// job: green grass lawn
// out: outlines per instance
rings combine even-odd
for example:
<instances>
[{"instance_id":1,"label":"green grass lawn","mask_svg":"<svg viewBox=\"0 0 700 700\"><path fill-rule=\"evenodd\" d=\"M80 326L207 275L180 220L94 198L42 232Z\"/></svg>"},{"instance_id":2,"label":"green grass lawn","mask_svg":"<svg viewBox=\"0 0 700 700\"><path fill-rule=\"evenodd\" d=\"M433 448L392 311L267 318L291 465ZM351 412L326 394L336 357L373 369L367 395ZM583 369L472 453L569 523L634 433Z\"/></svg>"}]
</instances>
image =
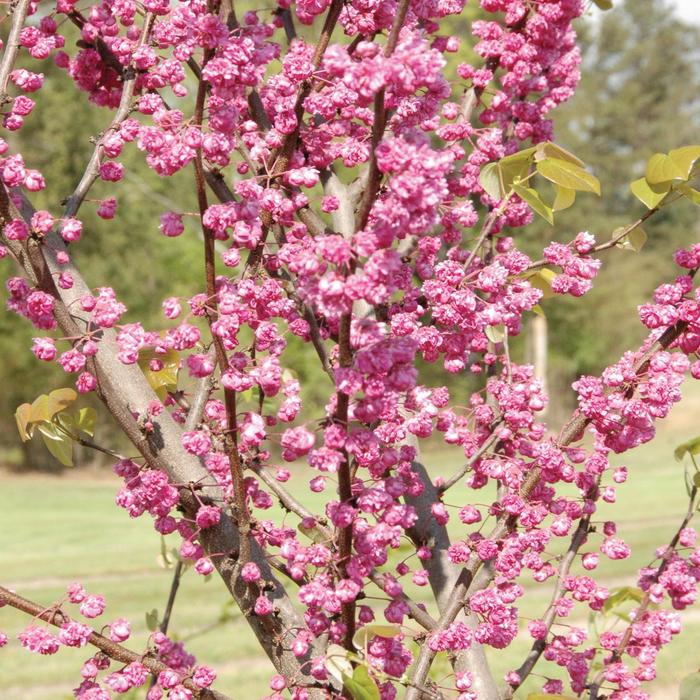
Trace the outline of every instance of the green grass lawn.
<instances>
[{"instance_id":1,"label":"green grass lawn","mask_svg":"<svg viewBox=\"0 0 700 700\"><path fill-rule=\"evenodd\" d=\"M148 634L144 614L155 607L162 611L169 589L171 573L159 566L160 539L147 518L132 520L113 504L118 482L111 478L15 476L0 475L4 509L0 518L0 583L36 601L47 605L62 595L68 582L79 579L90 591L104 594L108 604L106 618L127 617L135 629L128 646L141 651ZM673 460L674 445L700 433L700 392L689 386L690 400L660 428L658 439L626 456L631 478L619 490L618 504L604 508L602 515L619 521L619 533L633 547L633 556L625 562L603 562L599 570L606 585L635 584L634 571L652 558L654 548L668 540L681 518L686 502L681 466ZM259 650L244 621L235 615L220 623L227 597L222 583L214 576L207 582L189 571L185 576L171 622L171 633L183 640L200 661L214 666L220 672L216 687L240 700L265 695L271 667ZM29 655L13 641L0 652L0 700L60 700L71 697L71 690L77 683L85 650L62 649L57 655L42 659ZM659 657L659 678L650 687L658 700L677 697L676 686L680 678L700 666L700 617L691 610L684 613L686 633ZM499 675L519 664L528 646L526 638L519 638L507 651L493 654L493 665ZM525 618L536 617L544 610L550 597L549 586L530 586L521 613ZM14 637L27 622L26 617L6 608L0 610L0 629ZM459 462L459 454L438 450L427 454L424 460L448 474ZM466 503L469 496L465 489L449 495L450 504ZM301 493L307 474L296 476L297 487ZM310 506L318 505L320 497L311 495ZM450 525L456 534L459 522ZM582 610L575 619L581 620L585 614Z\"/></svg>"}]
</instances>

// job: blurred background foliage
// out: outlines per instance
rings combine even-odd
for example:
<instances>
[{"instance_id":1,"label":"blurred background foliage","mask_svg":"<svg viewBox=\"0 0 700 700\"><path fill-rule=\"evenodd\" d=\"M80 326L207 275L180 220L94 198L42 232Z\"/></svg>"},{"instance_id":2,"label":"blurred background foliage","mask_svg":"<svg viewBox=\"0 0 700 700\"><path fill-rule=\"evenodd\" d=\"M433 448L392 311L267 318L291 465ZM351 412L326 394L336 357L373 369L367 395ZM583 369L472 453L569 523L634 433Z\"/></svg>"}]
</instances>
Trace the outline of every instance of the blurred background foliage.
<instances>
[{"instance_id":1,"label":"blurred background foliage","mask_svg":"<svg viewBox=\"0 0 700 700\"><path fill-rule=\"evenodd\" d=\"M584 160L603 183L603 197L580 196L573 208L559 214L553 228L540 221L515 234L520 245L537 256L550 239L571 240L579 230L588 230L604 242L616 227L632 222L645 210L629 193L628 183L641 176L650 154L699 141L700 128L700 30L677 19L663 0L628 0L606 14L582 18L577 25L583 52L582 80L575 98L555 113L556 140ZM89 285L112 285L129 309L127 321L140 320L148 329L162 326L160 302L167 295L190 295L200 290L203 271L201 238L192 218L184 236L167 240L158 231L158 219L163 210L194 211L195 207L191 167L171 178L160 178L146 166L143 156L132 143L125 148L126 177L120 184L96 184L90 198L117 196L119 212L112 222L96 217L96 203L87 201L80 212L86 224L83 238L74 255ZM675 274L671 251L698 238L698 213L690 203L680 202L652 218L644 227L650 239L639 254L614 249L605 253L605 264L592 292L580 300L554 298L543 301L549 328L549 387L552 398L551 421L555 424L572 406L571 381L581 373L595 373L640 341L644 333L635 311L659 283ZM110 115L89 105L84 93L77 93L66 75L47 60L41 68L47 76L36 110L12 139L11 148L22 151L28 163L44 172L49 188L33 201L57 215L62 201L76 185L93 148L91 141L109 123ZM5 463L20 469L58 469L39 441L22 446L12 417L17 406L52 388L69 385L65 374L48 365L40 366L29 351L33 331L24 320L6 312L0 315L0 384L0 447ZM308 418L318 416L328 395L329 383L316 366L312 346L292 340L285 357L302 382ZM453 67L461 61L475 61L468 25L483 13L472 3L462 16L445 20L445 32L462 38L461 50L448 58ZM98 427L100 442L117 446L119 439L103 415ZM446 383L440 366L421 368L427 384ZM512 348L516 361L526 358L525 344L521 338ZM471 379L450 377L450 387L467 389Z\"/></svg>"}]
</instances>

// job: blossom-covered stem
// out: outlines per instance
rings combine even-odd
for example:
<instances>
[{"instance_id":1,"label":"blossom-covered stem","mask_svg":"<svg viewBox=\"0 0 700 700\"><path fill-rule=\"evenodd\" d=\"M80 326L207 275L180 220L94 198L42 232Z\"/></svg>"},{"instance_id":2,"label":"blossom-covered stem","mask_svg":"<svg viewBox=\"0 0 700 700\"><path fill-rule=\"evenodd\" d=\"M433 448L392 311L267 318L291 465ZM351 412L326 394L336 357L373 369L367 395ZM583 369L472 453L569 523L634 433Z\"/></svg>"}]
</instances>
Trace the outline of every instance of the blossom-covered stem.
<instances>
[{"instance_id":1,"label":"blossom-covered stem","mask_svg":"<svg viewBox=\"0 0 700 700\"><path fill-rule=\"evenodd\" d=\"M352 353L350 344L351 314L347 313L340 319L339 336L339 363L342 368L350 367L352 363ZM340 503L347 504L352 500L352 487L350 457L347 451L343 450L344 458L338 470L338 492ZM349 524L340 528L338 536L339 563L344 572L352 554L353 524ZM344 644L347 649L352 650L353 646L352 642L355 626L355 604L354 600L342 604L341 615L345 628ZM347 431L348 425L349 396L341 391L337 391L337 405L334 419Z\"/></svg>"},{"instance_id":2,"label":"blossom-covered stem","mask_svg":"<svg viewBox=\"0 0 700 700\"><path fill-rule=\"evenodd\" d=\"M250 539L251 519L247 503L243 471L237 446L237 420L236 395L233 390L224 387L224 401L228 428L227 450L233 489L237 524L240 532L240 541L239 564L243 565L249 561L251 556ZM229 364L227 354L222 339L212 330L218 314L218 306L216 284L215 241L214 233L202 222L204 241L204 256L207 297L212 310L207 314L218 363L221 372L225 371ZM194 162L195 180L199 210L203 221L208 207L201 145L197 150ZM198 84L193 121L196 126L202 126L207 91L206 83L202 78ZM213 49L205 49L203 63L204 67L213 55Z\"/></svg>"},{"instance_id":3,"label":"blossom-covered stem","mask_svg":"<svg viewBox=\"0 0 700 700\"><path fill-rule=\"evenodd\" d=\"M440 617L438 630L444 630L453 622L466 603L468 594L475 576L483 562L476 554L472 554L461 573L450 595L450 602ZM637 377L645 371L650 358L658 351L668 348L687 328L687 323L681 321L667 328L656 342L652 344L637 362L635 368ZM563 448L580 439L591 420L577 411L562 429L556 441L557 447ZM436 653L427 644L423 644L418 660L414 668L412 682L419 686L424 684ZM501 515L487 538L497 542L517 527L517 519L509 515ZM520 488L520 497L527 500L539 482L541 474L540 468L534 465ZM405 700L418 700L419 696L414 689L409 688Z\"/></svg>"},{"instance_id":4,"label":"blossom-covered stem","mask_svg":"<svg viewBox=\"0 0 700 700\"><path fill-rule=\"evenodd\" d=\"M137 80L137 71L133 66L129 66L122 74L122 91L119 106L109 126L96 144L91 157L79 182L72 194L66 200L63 217L68 218L75 216L90 189L99 176L103 147L104 138L118 129L120 125L128 116L132 108L132 100ZM153 25L154 15L150 12L145 15L143 26L138 42L140 48L148 39Z\"/></svg>"},{"instance_id":5,"label":"blossom-covered stem","mask_svg":"<svg viewBox=\"0 0 700 700\"><path fill-rule=\"evenodd\" d=\"M437 622L427 611L422 608L406 594L402 592L398 595L398 599L404 602L408 607L410 617L427 630L432 631L437 628ZM385 590L385 575L374 568L367 577L383 591Z\"/></svg>"},{"instance_id":6,"label":"blossom-covered stem","mask_svg":"<svg viewBox=\"0 0 700 700\"><path fill-rule=\"evenodd\" d=\"M605 242L594 247L589 253L598 253L616 246L619 242L623 240L652 216L660 210L658 207L646 211L639 219L625 227L618 233ZM527 271L539 269L549 264L546 260L542 259L530 263L527 268Z\"/></svg>"},{"instance_id":7,"label":"blossom-covered stem","mask_svg":"<svg viewBox=\"0 0 700 700\"><path fill-rule=\"evenodd\" d=\"M376 156L376 150L383 136L386 127L387 117L385 105L385 89L383 86L374 97L374 118L372 128L370 159L368 167L367 183L357 215L357 228L361 229L365 227L381 181L381 173L378 167ZM388 58L394 51L398 42L399 34L405 20L410 0L400 0L384 50L384 56Z\"/></svg>"},{"instance_id":8,"label":"blossom-covered stem","mask_svg":"<svg viewBox=\"0 0 700 700\"><path fill-rule=\"evenodd\" d=\"M588 513L581 519L572 537L566 552L563 556L559 565L556 584L554 588L550 604L542 619L546 629L546 635L539 639L535 640L525 660L517 670L518 683L511 688L510 695L516 691L522 684L532 671L546 647L546 638L557 617L557 611L556 604L563 592L565 579L568 574L581 546L585 543L590 530L591 513Z\"/></svg>"},{"instance_id":9,"label":"blossom-covered stem","mask_svg":"<svg viewBox=\"0 0 700 700\"><path fill-rule=\"evenodd\" d=\"M477 450L467 461L463 466L450 477L437 487L440 494L444 493L458 482L473 466L481 457L495 445L498 440L497 432L503 421L499 420L495 425L489 437L481 444Z\"/></svg>"},{"instance_id":10,"label":"blossom-covered stem","mask_svg":"<svg viewBox=\"0 0 700 700\"><path fill-rule=\"evenodd\" d=\"M312 88L312 76L303 82L297 95L294 110L296 121L296 127L291 133L286 135L282 146L271 154L267 167L269 173L268 186L287 169L295 148L303 120L304 102ZM343 7L343 0L332 0L325 18L324 24L311 61L314 70L318 70ZM258 244L251 252L246 263L246 267L254 276L261 261L266 240L273 223L272 214L268 211L263 211L260 216L263 234Z\"/></svg>"},{"instance_id":11,"label":"blossom-covered stem","mask_svg":"<svg viewBox=\"0 0 700 700\"><path fill-rule=\"evenodd\" d=\"M168 669L167 665L148 654L139 654L128 649L93 630L87 639L88 643L97 648L113 660L126 664L137 662L142 664L154 677ZM53 608L47 608L23 597L4 587L0 586L0 602L54 626L59 627L70 618L59 609ZM202 700L231 700L230 697L216 691L199 689L190 679L184 679L182 684Z\"/></svg>"},{"instance_id":12,"label":"blossom-covered stem","mask_svg":"<svg viewBox=\"0 0 700 700\"><path fill-rule=\"evenodd\" d=\"M14 7L11 29L6 42L2 60L0 64L0 102L4 101L7 96L7 87L10 74L14 66L19 48L19 38L27 16L30 0L20 0Z\"/></svg>"},{"instance_id":13,"label":"blossom-covered stem","mask_svg":"<svg viewBox=\"0 0 700 700\"><path fill-rule=\"evenodd\" d=\"M613 651L609 659L605 660L603 669L596 675L588 687L590 700L598 700L599 694L605 673L605 667L615 663L619 662L631 640L634 630L634 625L642 619L652 601L651 585L646 591L638 607L634 613L634 617L625 630L617 646ZM652 585L657 583L666 570L677 547L683 531L688 525L694 516L697 508L696 498L698 493L698 488L694 485L690 491L688 507L683 520L661 557L661 562L651 580Z\"/></svg>"},{"instance_id":14,"label":"blossom-covered stem","mask_svg":"<svg viewBox=\"0 0 700 700\"><path fill-rule=\"evenodd\" d=\"M507 205L513 193L512 191L507 194L498 207L490 212L487 216L482 227L479 237L476 243L473 247L463 269L468 271L479 250L493 230L499 216Z\"/></svg>"},{"instance_id":15,"label":"blossom-covered stem","mask_svg":"<svg viewBox=\"0 0 700 700\"><path fill-rule=\"evenodd\" d=\"M98 379L98 394L126 436L138 450L150 467L165 472L173 483L198 483L212 478L199 459L183 450L181 438L182 431L167 411L151 418L160 440L154 441L144 434L133 414L145 413L156 396L137 364L127 365L118 360L118 347L113 329L104 329L98 352L91 360L90 367ZM49 245L39 245L30 239L25 245L2 238L29 279L40 282L45 290L55 298L55 316L65 335L80 337L89 326L91 316L77 305L77 300L89 290L78 269L72 265L66 265L75 279L71 289L56 289L52 275L59 267L56 256L65 251L65 245L58 233L52 232L45 238ZM304 628L304 622L297 613L283 585L274 577L267 558L255 541L252 545L252 558L257 564L265 580L271 587L269 594L275 603L276 616L246 616L260 644L278 671L288 677L300 678L311 683L302 659L297 659L290 649L296 630ZM230 552L231 556L215 558L214 562L231 595L242 610L249 609L249 591L241 579L237 558L240 548L240 532L225 512L219 524L209 528L202 533L202 542L209 551ZM30 202L23 198L22 213L11 203L6 188L0 189L0 219L23 216L28 222L35 211ZM181 502L185 512L195 512L199 505L191 496L190 490L182 490ZM221 495L217 488L205 487L201 494L220 501ZM311 690L310 697L320 700L322 691Z\"/></svg>"},{"instance_id":16,"label":"blossom-covered stem","mask_svg":"<svg viewBox=\"0 0 700 700\"><path fill-rule=\"evenodd\" d=\"M253 463L251 468L260 478L275 494L284 508L288 511L297 515L302 519L312 519L314 522L314 528L324 540L329 541L332 539L332 533L326 526L326 522L325 518L315 515L310 511L288 491L285 487L280 484L272 473L265 466Z\"/></svg>"},{"instance_id":17,"label":"blossom-covered stem","mask_svg":"<svg viewBox=\"0 0 700 700\"><path fill-rule=\"evenodd\" d=\"M102 37L98 36L94 41L94 45L104 63L112 69L117 75L122 76L124 72L124 67L116 56L111 50ZM84 16L80 11L73 9L67 15L71 22L81 31L87 22Z\"/></svg>"}]
</instances>

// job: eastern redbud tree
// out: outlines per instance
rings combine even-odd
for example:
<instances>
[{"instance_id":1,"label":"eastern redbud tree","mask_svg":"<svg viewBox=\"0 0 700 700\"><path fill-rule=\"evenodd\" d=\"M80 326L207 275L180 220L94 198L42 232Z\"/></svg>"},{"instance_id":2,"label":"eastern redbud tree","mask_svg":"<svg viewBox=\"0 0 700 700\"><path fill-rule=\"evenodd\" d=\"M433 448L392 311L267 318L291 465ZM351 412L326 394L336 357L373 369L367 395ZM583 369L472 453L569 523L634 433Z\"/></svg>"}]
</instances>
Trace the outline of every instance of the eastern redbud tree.
<instances>
[{"instance_id":1,"label":"eastern redbud tree","mask_svg":"<svg viewBox=\"0 0 700 700\"><path fill-rule=\"evenodd\" d=\"M692 526L698 480L688 475L689 507L670 543L659 542L654 563L640 571L637 586L612 592L595 580L600 557L622 560L631 554L612 522L597 518L599 503L611 502L628 473L609 459L654 438L654 424L680 400L685 375L700 377L700 295L694 288L700 244L673 252L679 273L638 309L649 338L599 375L580 377L573 385L579 407L556 435L539 419L548 399L531 366L514 363L508 346L545 295L583 296L591 287L606 249L643 244L642 222L679 199L700 203L693 185L700 145L654 155L631 188L647 212L615 232L577 232L532 257L517 247L525 226L574 204L577 193L601 194L598 181L575 155L556 145L549 114L577 88L580 58L572 22L586 10L584 0L480 0L485 19L472 22L478 65L448 61L462 38L440 32L442 19L464 12L464 0L299 0L245 13L230 0L105 0L79 8L72 0L17 0L8 7L0 86L6 140L0 140L0 215L10 308L38 329L32 350L39 361L59 364L77 388L57 388L18 408L17 423L23 440L40 433L53 455L69 464L74 441L111 454L123 483L115 502L132 517L151 517L157 533L179 537L179 567L219 576L274 667L269 698L433 699L492 700L514 697L535 668L543 697L642 700L659 652L681 629L678 612L694 602L700 577L700 553ZM73 262L73 248L91 234L80 218L87 206L119 227L119 202L88 197L93 183L124 178L123 150L137 148L160 177L188 171L198 211L163 211L158 236L177 237L188 227L201 233L204 274L193 297L162 299L163 323L145 329L108 286L90 289ZM130 621L89 622L104 613L105 599L75 582L60 601L38 603L0 586L0 602L32 616L15 642L42 656L84 646L88 655L73 695L83 700L104 700L137 688L148 700L228 697L214 688L216 671L198 662L160 626L143 650L129 647ZM75 95L104 113L106 123L80 181L55 211L34 209L32 194L52 185L13 148L13 136L40 106L45 61L52 61L74 81ZM288 346L293 335L314 347L314 360L331 385L323 415L301 414L303 393ZM95 412L77 397L93 392L133 447L129 458L93 441ZM531 650L503 677L494 677L485 649L506 650L518 634L530 636ZM609 610L625 601L634 603L620 624L592 632L571 619L577 614ZM421 440L443 440L463 466L451 471L421 462ZM519 602L532 582L551 588L551 604L534 620L520 617ZM443 386L425 385L424 362L443 368ZM321 512L307 508L307 490L326 497ZM470 375L476 390L465 395L451 378ZM448 496L457 483L471 498L456 504ZM431 590L428 606L411 594L418 586ZM677 456L700 451L692 441Z\"/></svg>"}]
</instances>

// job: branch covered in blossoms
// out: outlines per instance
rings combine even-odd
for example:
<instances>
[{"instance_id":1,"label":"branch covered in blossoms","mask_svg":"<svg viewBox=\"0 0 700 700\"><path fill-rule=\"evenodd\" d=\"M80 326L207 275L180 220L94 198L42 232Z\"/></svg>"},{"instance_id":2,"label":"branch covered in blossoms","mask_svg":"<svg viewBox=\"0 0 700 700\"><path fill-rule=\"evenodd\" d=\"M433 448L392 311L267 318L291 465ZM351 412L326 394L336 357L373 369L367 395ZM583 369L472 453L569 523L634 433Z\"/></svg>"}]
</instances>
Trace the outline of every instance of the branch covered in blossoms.
<instances>
[{"instance_id":1,"label":"branch covered in blossoms","mask_svg":"<svg viewBox=\"0 0 700 700\"><path fill-rule=\"evenodd\" d=\"M232 1L102 0L78 10L72 0L46 4L18 1L0 66L3 129L18 132L41 104L41 62L50 60L72 80L78 98L111 115L61 213L33 207L33 194L53 185L15 149L16 139L0 140L0 256L14 259L20 273L7 275L8 307L37 328L32 353L75 377L75 389L49 391L16 410L22 440L40 432L54 455L70 465L72 442L93 443L94 417L79 407L78 393L98 396L133 449L113 467L123 483L115 502L133 518L149 515L158 534L179 538L178 570L188 562L202 577L217 572L273 666L270 699L317 700L328 698L501 700L550 666L562 667L571 693L595 697L604 680L613 700L642 700L658 651L677 630L671 613L642 607L626 636L589 640L584 629L560 624L578 605L600 612L615 596L592 577L601 555L617 561L630 555L611 522L595 525L599 502L612 502L628 471L610 466L610 457L648 441L679 398L686 373L700 378L700 293L693 287L700 245L675 252L680 274L638 309L649 338L614 365L573 383L579 407L557 436L541 420L548 399L533 367L514 360L511 343L545 296L583 296L591 289L607 249L642 247L641 224L665 206L697 201L698 145L654 155L631 189L648 211L628 226L602 236L584 230L547 244L535 259L517 247L521 229L538 216L550 223L580 195L601 195L600 183L579 158L555 143L550 112L574 94L581 60L572 23L584 12L584 0L481 0L481 15L470 25L479 62L446 68L461 39L441 32L464 8L463 0L282 0L273 8L237 13ZM191 294L160 299L163 319L152 325L134 317L105 279L90 289L73 258L82 238L99 236L83 220L93 186L123 180L130 150L140 150L147 167L164 178L188 169L195 209L162 212L160 236L201 235L204 276ZM90 643L102 651L84 666L77 699L103 700L157 677L147 699L204 697L214 676L160 630L143 658L122 648L124 625L112 625L110 639L67 616L61 604L47 610L0 588L0 599L60 629L58 637L34 622L18 636L23 647L41 654ZM495 679L486 650L508 648L524 625L518 608L528 580L544 585L552 578L552 600L541 619L528 621L533 648L517 670ZM687 605L695 598L700 568L674 551L639 583L655 604ZM73 587L67 595L85 617L101 613L105 601ZM442 439L460 467L433 465L424 441ZM120 221L116 195L95 207L106 228ZM432 663L446 652L452 669L439 680ZM315 367L303 366L295 347L312 345ZM592 669L601 648L612 652L599 678ZM543 693L563 693L564 680L545 680ZM102 678L110 657L128 665ZM687 522L674 545L692 546ZM326 391L320 407L308 397ZM418 598L409 587L430 588Z\"/></svg>"}]
</instances>

